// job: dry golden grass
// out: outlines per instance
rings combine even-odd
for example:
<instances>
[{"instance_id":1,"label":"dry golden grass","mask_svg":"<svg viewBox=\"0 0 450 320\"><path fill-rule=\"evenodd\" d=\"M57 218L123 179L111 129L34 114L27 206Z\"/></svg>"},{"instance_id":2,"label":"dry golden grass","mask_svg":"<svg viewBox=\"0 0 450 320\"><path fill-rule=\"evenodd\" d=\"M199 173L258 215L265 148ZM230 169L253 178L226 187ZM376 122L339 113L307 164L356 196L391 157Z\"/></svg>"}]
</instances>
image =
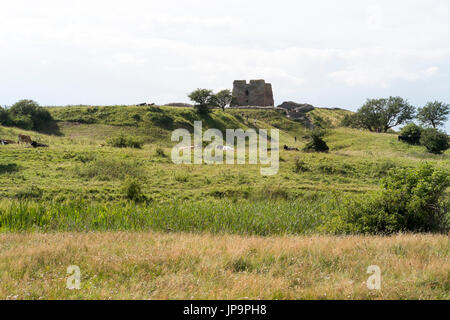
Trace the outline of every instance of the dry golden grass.
<instances>
[{"instance_id":1,"label":"dry golden grass","mask_svg":"<svg viewBox=\"0 0 450 320\"><path fill-rule=\"evenodd\" d=\"M450 240L446 235L400 235L389 237L354 236L350 237L250 237L203 234L117 233L4 234L0 234L0 299L7 299L449 299L450 283ZM382 287L380 291L368 291L366 281L369 276L366 272L369 265L378 265L382 272ZM71 264L81 268L81 290L66 290L67 268Z\"/></svg>"}]
</instances>

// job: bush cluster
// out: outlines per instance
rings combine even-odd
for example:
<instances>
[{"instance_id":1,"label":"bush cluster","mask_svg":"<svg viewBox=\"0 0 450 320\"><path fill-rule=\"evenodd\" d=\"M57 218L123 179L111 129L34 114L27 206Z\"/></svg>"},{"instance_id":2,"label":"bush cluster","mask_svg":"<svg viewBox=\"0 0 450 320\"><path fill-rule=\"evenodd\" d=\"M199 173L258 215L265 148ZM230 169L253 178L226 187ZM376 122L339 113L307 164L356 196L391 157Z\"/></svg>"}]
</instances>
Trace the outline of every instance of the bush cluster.
<instances>
[{"instance_id":1,"label":"bush cluster","mask_svg":"<svg viewBox=\"0 0 450 320\"><path fill-rule=\"evenodd\" d=\"M448 138L446 134L433 128L423 130L420 140L420 143L426 147L428 151L432 153L439 154L445 151L449 148Z\"/></svg>"},{"instance_id":2,"label":"bush cluster","mask_svg":"<svg viewBox=\"0 0 450 320\"><path fill-rule=\"evenodd\" d=\"M335 216L326 223L325 230L337 233L355 233L388 234L396 232L446 232L449 228L448 200L445 196L446 188L450 186L450 172L432 167L430 164L424 164L416 168L392 169L382 183L382 190L378 194L366 195L360 199L343 199L343 206L335 212Z\"/></svg>"},{"instance_id":3,"label":"bush cluster","mask_svg":"<svg viewBox=\"0 0 450 320\"><path fill-rule=\"evenodd\" d=\"M141 139L135 137L126 135L122 133L121 134L115 137L111 137L107 142L108 145L113 147L122 148L134 148L141 149L144 143Z\"/></svg>"},{"instance_id":4,"label":"bush cluster","mask_svg":"<svg viewBox=\"0 0 450 320\"><path fill-rule=\"evenodd\" d=\"M447 135L445 133L434 128L430 128L424 129L420 127L413 123L410 123L401 129L400 136L403 141L407 143L417 145L419 144L425 146L427 150L431 153L439 154L445 151L449 148L448 139Z\"/></svg>"},{"instance_id":5,"label":"bush cluster","mask_svg":"<svg viewBox=\"0 0 450 320\"><path fill-rule=\"evenodd\" d=\"M0 124L6 126L15 126L27 130L36 130L46 123L52 120L50 113L45 109L39 106L35 101L31 100L21 100L8 109L0 107Z\"/></svg>"}]
</instances>

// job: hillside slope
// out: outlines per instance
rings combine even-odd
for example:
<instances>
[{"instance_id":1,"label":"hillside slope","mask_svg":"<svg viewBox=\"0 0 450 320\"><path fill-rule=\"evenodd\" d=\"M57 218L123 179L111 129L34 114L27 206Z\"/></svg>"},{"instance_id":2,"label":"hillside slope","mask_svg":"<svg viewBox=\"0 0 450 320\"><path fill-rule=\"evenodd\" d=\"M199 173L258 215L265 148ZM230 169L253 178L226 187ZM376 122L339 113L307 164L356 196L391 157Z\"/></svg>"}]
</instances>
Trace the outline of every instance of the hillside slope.
<instances>
[{"instance_id":1,"label":"hillside slope","mask_svg":"<svg viewBox=\"0 0 450 320\"><path fill-rule=\"evenodd\" d=\"M330 147L329 154L315 154L280 150L280 173L271 177L261 176L259 172L260 165L208 165L182 166L173 164L170 159L171 147L176 144L170 140L172 130L179 127L192 128L194 120L202 120L204 128L239 128L246 129L250 127L267 129L280 128L280 145L286 144L300 149L306 144L308 132L300 123L288 119L275 110L215 110L210 116L200 117L192 110L185 108L157 107L61 107L49 109L57 123L59 136L49 135L12 128L0 127L0 138L15 139L19 133L29 134L36 140L50 145L49 149L33 149L18 145L0 146L0 195L9 199L28 198L61 201L80 197L102 201L119 200L123 198L122 186L126 176L137 177L143 185L144 193L156 201L167 201L177 199L231 198L240 199L266 199L271 197L287 199L295 199L309 192L323 192L329 195L333 192L363 192L379 188L379 180L390 168L398 166L414 166L426 160L440 167L450 168L450 153L434 155L425 152L424 147L408 145L397 141L397 136L390 134L379 134L344 128L331 128L325 139ZM109 147L99 148L109 138L122 132L143 138L146 143L142 149L121 149ZM315 113L332 123L342 116L342 111L315 109ZM295 158L302 160L304 172L294 172ZM155 154L158 147L163 147L165 156Z\"/></svg>"}]
</instances>

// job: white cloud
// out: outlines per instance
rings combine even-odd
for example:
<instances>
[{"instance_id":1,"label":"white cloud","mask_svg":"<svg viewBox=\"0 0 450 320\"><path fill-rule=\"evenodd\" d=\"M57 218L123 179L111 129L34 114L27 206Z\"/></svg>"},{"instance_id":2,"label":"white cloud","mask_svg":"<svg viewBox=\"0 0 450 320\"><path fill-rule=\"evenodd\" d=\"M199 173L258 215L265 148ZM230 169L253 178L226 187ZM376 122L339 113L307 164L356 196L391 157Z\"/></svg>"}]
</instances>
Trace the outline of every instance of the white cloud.
<instances>
[{"instance_id":1,"label":"white cloud","mask_svg":"<svg viewBox=\"0 0 450 320\"><path fill-rule=\"evenodd\" d=\"M437 73L439 69L438 67L433 66L428 68L424 71L424 75L428 77L430 77Z\"/></svg>"},{"instance_id":2,"label":"white cloud","mask_svg":"<svg viewBox=\"0 0 450 320\"><path fill-rule=\"evenodd\" d=\"M372 5L368 7L367 12L368 17L367 18L367 25L369 30L380 30L382 26L382 11L380 6L376 5Z\"/></svg>"}]
</instances>

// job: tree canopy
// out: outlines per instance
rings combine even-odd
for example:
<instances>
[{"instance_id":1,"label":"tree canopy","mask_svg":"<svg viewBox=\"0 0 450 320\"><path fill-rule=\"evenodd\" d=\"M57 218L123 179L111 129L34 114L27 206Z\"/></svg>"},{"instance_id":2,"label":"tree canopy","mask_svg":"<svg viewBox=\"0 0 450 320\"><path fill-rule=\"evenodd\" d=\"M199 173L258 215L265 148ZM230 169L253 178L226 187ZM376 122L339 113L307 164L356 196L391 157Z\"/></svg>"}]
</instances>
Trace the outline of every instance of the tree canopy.
<instances>
[{"instance_id":1,"label":"tree canopy","mask_svg":"<svg viewBox=\"0 0 450 320\"><path fill-rule=\"evenodd\" d=\"M0 110L0 124L6 125L10 125L20 127L24 129L32 129L37 130L44 124L53 119L52 118L49 112L45 108L40 107L38 103L32 100L28 100L24 99L17 102L12 107L8 109L4 109Z\"/></svg>"},{"instance_id":2,"label":"tree canopy","mask_svg":"<svg viewBox=\"0 0 450 320\"><path fill-rule=\"evenodd\" d=\"M415 107L408 103L408 101L400 97L391 97L379 99L368 99L366 103L361 107L353 117L351 123L374 132L386 132L390 129L397 126L408 122L415 118Z\"/></svg>"},{"instance_id":3,"label":"tree canopy","mask_svg":"<svg viewBox=\"0 0 450 320\"><path fill-rule=\"evenodd\" d=\"M428 102L423 108L419 108L418 113L418 120L425 126L431 126L434 128L441 126L447 121L450 113L450 105L444 103L439 101L435 101L433 102Z\"/></svg>"},{"instance_id":4,"label":"tree canopy","mask_svg":"<svg viewBox=\"0 0 450 320\"><path fill-rule=\"evenodd\" d=\"M223 110L225 110L225 107L231 103L232 99L232 94L230 90L226 89L227 90L222 90L220 91L212 97L213 104L218 107L219 107Z\"/></svg>"}]
</instances>

